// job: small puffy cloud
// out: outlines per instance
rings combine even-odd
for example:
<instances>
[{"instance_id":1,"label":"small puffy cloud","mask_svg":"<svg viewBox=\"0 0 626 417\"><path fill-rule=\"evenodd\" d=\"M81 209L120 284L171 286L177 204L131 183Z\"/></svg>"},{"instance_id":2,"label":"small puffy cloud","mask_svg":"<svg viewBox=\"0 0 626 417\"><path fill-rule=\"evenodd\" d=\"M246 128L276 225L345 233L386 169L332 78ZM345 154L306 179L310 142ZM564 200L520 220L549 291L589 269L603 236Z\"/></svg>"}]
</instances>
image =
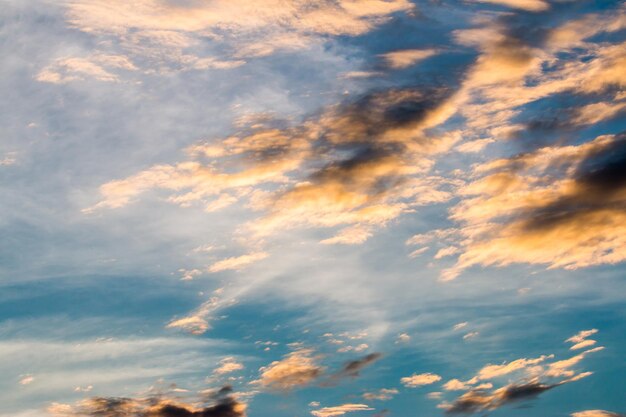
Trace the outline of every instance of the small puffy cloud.
<instances>
[{"instance_id":1,"label":"small puffy cloud","mask_svg":"<svg viewBox=\"0 0 626 417\"><path fill-rule=\"evenodd\" d=\"M466 334L463 336L463 340L470 340L475 338L479 336L479 332L475 332L470 332Z\"/></svg>"},{"instance_id":2,"label":"small puffy cloud","mask_svg":"<svg viewBox=\"0 0 626 417\"><path fill-rule=\"evenodd\" d=\"M453 326L453 330L456 331L460 330L464 328L468 325L468 322L461 322L459 323L458 323Z\"/></svg>"},{"instance_id":3,"label":"small puffy cloud","mask_svg":"<svg viewBox=\"0 0 626 417\"><path fill-rule=\"evenodd\" d=\"M368 411L374 409L367 405L361 404L344 404L338 406L328 407L320 408L322 409L312 411L311 414L316 417L329 417L342 416L349 412L362 411Z\"/></svg>"},{"instance_id":4,"label":"small puffy cloud","mask_svg":"<svg viewBox=\"0 0 626 417\"><path fill-rule=\"evenodd\" d=\"M402 69L413 65L418 62L428 58L437 54L437 51L433 49L410 49L406 50L402 50L390 52L382 55L381 56L389 67L395 69Z\"/></svg>"},{"instance_id":5,"label":"small puffy cloud","mask_svg":"<svg viewBox=\"0 0 626 417\"><path fill-rule=\"evenodd\" d=\"M584 330L566 340L566 342L574 343L570 350L576 350L581 349L592 346L597 342L587 338L598 332L598 329L592 329L588 330Z\"/></svg>"},{"instance_id":6,"label":"small puffy cloud","mask_svg":"<svg viewBox=\"0 0 626 417\"><path fill-rule=\"evenodd\" d=\"M186 270L188 269L180 269L177 271L181 273L181 278L179 278L183 281L189 281L193 280L196 276L202 275L202 271L198 269Z\"/></svg>"},{"instance_id":7,"label":"small puffy cloud","mask_svg":"<svg viewBox=\"0 0 626 417\"><path fill-rule=\"evenodd\" d=\"M573 417L623 417L623 414L601 410L595 409L597 410L587 410L583 411L575 412L570 415Z\"/></svg>"},{"instance_id":8,"label":"small puffy cloud","mask_svg":"<svg viewBox=\"0 0 626 417\"><path fill-rule=\"evenodd\" d=\"M382 401L387 401L393 398L394 395L398 394L399 391L396 389L387 389L383 388L378 391L365 393L361 396L366 400L371 401L375 400Z\"/></svg>"},{"instance_id":9,"label":"small puffy cloud","mask_svg":"<svg viewBox=\"0 0 626 417\"><path fill-rule=\"evenodd\" d=\"M24 375L18 381L20 385L28 385L35 381L35 377L32 375Z\"/></svg>"},{"instance_id":10,"label":"small puffy cloud","mask_svg":"<svg viewBox=\"0 0 626 417\"><path fill-rule=\"evenodd\" d=\"M422 374L413 374L412 376L406 377L401 378L400 382L406 387L414 388L432 384L437 382L443 379L439 375L431 373L424 373Z\"/></svg>"},{"instance_id":11,"label":"small puffy cloud","mask_svg":"<svg viewBox=\"0 0 626 417\"><path fill-rule=\"evenodd\" d=\"M220 361L218 368L214 369L214 374L219 375L223 375L227 374L244 369L244 365L238 362L232 357L226 357Z\"/></svg>"},{"instance_id":12,"label":"small puffy cloud","mask_svg":"<svg viewBox=\"0 0 626 417\"><path fill-rule=\"evenodd\" d=\"M16 153L14 152L9 152L4 154L4 156L0 156L0 166L8 166L15 165L17 162Z\"/></svg>"},{"instance_id":13,"label":"small puffy cloud","mask_svg":"<svg viewBox=\"0 0 626 417\"><path fill-rule=\"evenodd\" d=\"M433 400L440 400L442 397L443 396L443 392L435 391L437 392L431 392L426 395L427 398Z\"/></svg>"},{"instance_id":14,"label":"small puffy cloud","mask_svg":"<svg viewBox=\"0 0 626 417\"><path fill-rule=\"evenodd\" d=\"M324 368L317 364L318 357L314 356L312 349L300 349L289 354L279 361L275 361L264 367L260 368L260 378L252 383L271 390L287 391L308 385L322 375Z\"/></svg>"},{"instance_id":15,"label":"small puffy cloud","mask_svg":"<svg viewBox=\"0 0 626 417\"><path fill-rule=\"evenodd\" d=\"M223 271L228 270L239 270L244 268L254 263L264 259L269 256L266 252L255 252L235 257L232 257L218 261L211 265L208 269L209 272L214 273Z\"/></svg>"},{"instance_id":16,"label":"small puffy cloud","mask_svg":"<svg viewBox=\"0 0 626 417\"><path fill-rule=\"evenodd\" d=\"M509 7L533 12L537 12L544 11L550 8L550 6L548 2L544 0L473 0L478 2L495 4Z\"/></svg>"},{"instance_id":17,"label":"small puffy cloud","mask_svg":"<svg viewBox=\"0 0 626 417\"><path fill-rule=\"evenodd\" d=\"M357 352L361 352L366 350L369 349L369 345L364 343L363 343L356 346L349 345L340 347L336 352L343 353L352 351Z\"/></svg>"}]
</instances>

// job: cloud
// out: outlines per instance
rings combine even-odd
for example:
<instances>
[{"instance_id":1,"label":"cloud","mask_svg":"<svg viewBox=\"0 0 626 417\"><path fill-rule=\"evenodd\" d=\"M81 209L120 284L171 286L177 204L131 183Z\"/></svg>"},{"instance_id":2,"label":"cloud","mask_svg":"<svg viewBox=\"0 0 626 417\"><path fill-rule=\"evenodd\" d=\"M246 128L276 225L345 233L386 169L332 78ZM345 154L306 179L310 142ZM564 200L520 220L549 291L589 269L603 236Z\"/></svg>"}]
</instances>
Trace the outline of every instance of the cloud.
<instances>
[{"instance_id":1,"label":"cloud","mask_svg":"<svg viewBox=\"0 0 626 417\"><path fill-rule=\"evenodd\" d=\"M209 322L213 313L220 309L234 304L235 300L227 297L226 299L215 296L213 296L190 314L190 315L179 319L175 319L169 322L166 327L169 328L179 328L192 334L197 335L203 334L211 328ZM213 293L216 294L220 294L219 290Z\"/></svg>"},{"instance_id":2,"label":"cloud","mask_svg":"<svg viewBox=\"0 0 626 417\"><path fill-rule=\"evenodd\" d=\"M307 4L294 0L270 0L256 5L243 0L202 2L180 2L152 0L137 0L131 8L126 1L118 0L71 0L66 3L66 17L69 25L94 37L101 51L117 50L125 60L135 60L145 73L166 73L182 70L230 69L245 64L246 59L270 55L278 51L289 51L305 49L325 41L327 37L344 35L351 36L361 35L388 21L393 14L411 11L414 7L408 0L345 0ZM64 75L64 62L58 62L40 73L40 80L50 82L68 82L80 78L72 75ZM104 81L114 81L118 77L85 61L80 65L87 71L78 71L83 76L91 76ZM63 59L83 59L78 56ZM60 73L54 68L62 68Z\"/></svg>"},{"instance_id":3,"label":"cloud","mask_svg":"<svg viewBox=\"0 0 626 417\"><path fill-rule=\"evenodd\" d=\"M124 179L111 181L100 187L101 201L83 211L88 214L106 208L120 208L128 205L141 194L160 189L171 191L169 202L185 207L200 204L215 210L235 202L243 203L259 215L240 227L238 232L248 239L262 239L289 228L342 228L331 237L321 241L325 244L359 244L367 240L375 231L401 215L424 205L443 202L453 196L447 190L454 182L428 174L433 165L433 157L449 149L460 137L454 132L434 136L426 133L426 129L441 121L439 108L449 91L438 89L405 88L369 93L348 102L326 108L323 112L299 124L290 124L268 119L244 122L237 134L215 142L198 144L187 149L189 160L172 165L158 165Z\"/></svg>"},{"instance_id":4,"label":"cloud","mask_svg":"<svg viewBox=\"0 0 626 417\"><path fill-rule=\"evenodd\" d=\"M211 265L208 269L209 272L214 273L223 271L228 270L239 270L244 268L254 263L264 259L269 256L266 252L256 252L236 257L232 257L218 261Z\"/></svg>"},{"instance_id":5,"label":"cloud","mask_svg":"<svg viewBox=\"0 0 626 417\"><path fill-rule=\"evenodd\" d=\"M60 84L78 80L93 79L106 82L117 82L121 80L113 71L119 70L128 71L136 71L137 67L126 56L99 54L95 54L87 57L69 57L58 59L51 65L41 70L35 77L36 81Z\"/></svg>"},{"instance_id":6,"label":"cloud","mask_svg":"<svg viewBox=\"0 0 626 417\"><path fill-rule=\"evenodd\" d=\"M464 328L468 325L468 322L461 322L459 323L458 323L453 326L453 330L456 331L460 330Z\"/></svg>"},{"instance_id":7,"label":"cloud","mask_svg":"<svg viewBox=\"0 0 626 417\"><path fill-rule=\"evenodd\" d=\"M470 380L464 382L457 379L453 379L447 382L443 386L443 388L448 391L457 391L476 390L480 390L491 389L494 385L490 383L485 383L474 385L478 382L478 378L475 377Z\"/></svg>"},{"instance_id":8,"label":"cloud","mask_svg":"<svg viewBox=\"0 0 626 417\"><path fill-rule=\"evenodd\" d=\"M199 407L195 405L186 404L178 400L166 398L161 396L144 398L131 398L93 397L82 401L74 406L56 403L50 406L48 410L51 414L61 417L91 417L140 416L165 417L246 417L246 404L239 401L232 395L232 390L231 386L225 386L214 394L210 404Z\"/></svg>"},{"instance_id":9,"label":"cloud","mask_svg":"<svg viewBox=\"0 0 626 417\"><path fill-rule=\"evenodd\" d=\"M441 376L431 373L425 373L421 374L413 374L412 376L406 377L401 378L400 382L406 387L414 388L432 384L441 380Z\"/></svg>"},{"instance_id":10,"label":"cloud","mask_svg":"<svg viewBox=\"0 0 626 417\"><path fill-rule=\"evenodd\" d=\"M474 377L466 381L451 379L443 387L448 391L466 391L451 402L442 402L438 407L451 414L464 413L469 414L493 410L515 402L528 400L556 387L582 379L593 373L576 371L575 367L589 354L598 351L604 348L596 348L567 359L549 362L555 355L544 355L531 359L522 358L499 365L487 365L481 368ZM495 381L504 379L506 377L508 383L498 388L494 388ZM494 380L494 382L480 382L486 380Z\"/></svg>"},{"instance_id":11,"label":"cloud","mask_svg":"<svg viewBox=\"0 0 626 417\"><path fill-rule=\"evenodd\" d=\"M414 64L437 54L437 51L433 49L408 49L406 50L402 50L385 53L381 56L386 62L389 67L395 69L402 69L414 65Z\"/></svg>"},{"instance_id":12,"label":"cloud","mask_svg":"<svg viewBox=\"0 0 626 417\"><path fill-rule=\"evenodd\" d=\"M554 355L544 355L533 359L528 359L524 358L515 360L501 365L488 365L484 367L478 372L477 377L482 380L495 378L503 376L515 371L526 368L529 366L538 364L554 357Z\"/></svg>"},{"instance_id":13,"label":"cloud","mask_svg":"<svg viewBox=\"0 0 626 417\"><path fill-rule=\"evenodd\" d=\"M463 336L463 340L468 340L476 338L480 333L476 331L472 332L470 332L466 334Z\"/></svg>"},{"instance_id":14,"label":"cloud","mask_svg":"<svg viewBox=\"0 0 626 417\"><path fill-rule=\"evenodd\" d=\"M577 334L566 340L566 342L570 342L574 344L569 350L576 350L592 346L596 344L596 340L586 339L599 331L596 329L591 329L589 330L585 330L581 331Z\"/></svg>"},{"instance_id":15,"label":"cloud","mask_svg":"<svg viewBox=\"0 0 626 417\"><path fill-rule=\"evenodd\" d=\"M505 6L513 8L520 9L533 12L539 12L544 11L550 8L549 3L543 0L473 0L479 2L488 3Z\"/></svg>"},{"instance_id":16,"label":"cloud","mask_svg":"<svg viewBox=\"0 0 626 417\"><path fill-rule=\"evenodd\" d=\"M392 399L394 395L398 394L399 391L396 389L387 389L383 388L376 392L371 392L365 393L361 396L366 400L371 401L377 400L378 401L387 401Z\"/></svg>"},{"instance_id":17,"label":"cloud","mask_svg":"<svg viewBox=\"0 0 626 417\"><path fill-rule=\"evenodd\" d=\"M452 209L452 218L465 224L465 228L457 234L466 241L455 267L444 273L444 279L452 279L465 268L478 264L485 266L504 266L515 263L546 264L550 269L557 268L574 269L603 264L614 264L626 260L626 241L623 237L623 213L620 207L626 203L626 183L621 173L626 153L626 135L601 135L594 140L579 145L549 146L510 158L491 161L474 168L476 177L459 191L467 198Z\"/></svg>"},{"instance_id":18,"label":"cloud","mask_svg":"<svg viewBox=\"0 0 626 417\"><path fill-rule=\"evenodd\" d=\"M572 417L621 417L624 415L622 414L617 413L601 410L584 410L586 411L582 411L576 412L571 414Z\"/></svg>"},{"instance_id":19,"label":"cloud","mask_svg":"<svg viewBox=\"0 0 626 417\"><path fill-rule=\"evenodd\" d=\"M308 385L321 376L324 370L317 362L319 358L313 355L314 352L310 349L301 349L290 353L281 360L272 362L270 365L260 368L260 378L251 383L270 390L287 391Z\"/></svg>"},{"instance_id":20,"label":"cloud","mask_svg":"<svg viewBox=\"0 0 626 417\"><path fill-rule=\"evenodd\" d=\"M32 375L25 375L20 378L19 383L21 385L28 385L35 381L35 377Z\"/></svg>"},{"instance_id":21,"label":"cloud","mask_svg":"<svg viewBox=\"0 0 626 417\"><path fill-rule=\"evenodd\" d=\"M368 411L373 409L366 405L362 404L344 404L339 406L327 407L312 411L311 414L316 417L328 417L341 416L349 412L360 411Z\"/></svg>"},{"instance_id":22,"label":"cloud","mask_svg":"<svg viewBox=\"0 0 626 417\"><path fill-rule=\"evenodd\" d=\"M225 375L237 371L244 369L244 365L238 362L232 357L226 357L220 361L219 366L214 370L214 374L221 375Z\"/></svg>"},{"instance_id":23,"label":"cloud","mask_svg":"<svg viewBox=\"0 0 626 417\"><path fill-rule=\"evenodd\" d=\"M467 414L493 410L501 407L510 403L531 399L546 391L558 386L556 385L547 385L535 381L522 384L511 384L490 392L480 390L470 391L462 395L450 404L444 404L441 408L445 409L447 413L452 414L464 413Z\"/></svg>"},{"instance_id":24,"label":"cloud","mask_svg":"<svg viewBox=\"0 0 626 417\"><path fill-rule=\"evenodd\" d=\"M359 359L354 360L346 362L343 366L341 370L337 372L334 376L339 378L344 377L349 377L354 378L358 377L361 371L362 370L377 361L382 357L382 353L371 353Z\"/></svg>"}]
</instances>

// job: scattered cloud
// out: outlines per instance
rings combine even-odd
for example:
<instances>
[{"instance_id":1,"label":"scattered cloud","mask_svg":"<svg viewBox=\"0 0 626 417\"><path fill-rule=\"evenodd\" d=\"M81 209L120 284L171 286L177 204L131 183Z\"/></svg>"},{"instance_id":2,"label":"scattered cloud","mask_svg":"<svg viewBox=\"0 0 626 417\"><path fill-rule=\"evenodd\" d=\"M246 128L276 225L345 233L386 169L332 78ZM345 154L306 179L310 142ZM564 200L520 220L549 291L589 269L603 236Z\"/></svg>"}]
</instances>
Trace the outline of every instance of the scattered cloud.
<instances>
[{"instance_id":1,"label":"scattered cloud","mask_svg":"<svg viewBox=\"0 0 626 417\"><path fill-rule=\"evenodd\" d=\"M82 401L75 405L55 403L47 409L52 415L60 417L130 416L140 416L148 415L156 417L188 416L223 417L246 417L246 404L236 399L230 386L225 386L209 398L209 404L201 406L183 403L179 400L162 396L142 398L133 398L93 397Z\"/></svg>"},{"instance_id":2,"label":"scattered cloud","mask_svg":"<svg viewBox=\"0 0 626 417\"><path fill-rule=\"evenodd\" d=\"M383 388L375 392L368 392L362 395L365 400L372 401L376 400L379 401L387 401L392 399L394 395L398 394L399 391L395 388L391 389L387 389Z\"/></svg>"},{"instance_id":3,"label":"scattered cloud","mask_svg":"<svg viewBox=\"0 0 626 417\"><path fill-rule=\"evenodd\" d=\"M346 362L343 366L341 370L334 375L336 377L349 377L354 378L358 377L361 371L372 364L377 361L382 357L382 353L371 353L359 359L354 360Z\"/></svg>"},{"instance_id":4,"label":"scattered cloud","mask_svg":"<svg viewBox=\"0 0 626 417\"><path fill-rule=\"evenodd\" d=\"M623 414L616 413L602 410L584 410L586 411L582 411L576 412L571 414L572 417L623 417Z\"/></svg>"},{"instance_id":5,"label":"scattered cloud","mask_svg":"<svg viewBox=\"0 0 626 417\"><path fill-rule=\"evenodd\" d=\"M468 380L451 379L443 386L446 391L466 391L451 402L445 401L438 406L451 414L463 413L468 414L483 412L497 409L508 404L528 400L556 387L588 377L593 372L581 372L574 368L589 354L602 350L604 348L596 348L563 360L553 361L555 355L542 355L536 358L529 359L523 358L497 365L488 364L480 369L475 376ZM507 380L505 384L497 388L493 388L498 381Z\"/></svg>"},{"instance_id":6,"label":"scattered cloud","mask_svg":"<svg viewBox=\"0 0 626 417\"><path fill-rule=\"evenodd\" d=\"M219 366L214 370L214 374L219 375L224 375L232 373L236 371L242 370L244 369L244 365L236 361L236 359L232 357L226 357L220 361Z\"/></svg>"},{"instance_id":7,"label":"scattered cloud","mask_svg":"<svg viewBox=\"0 0 626 417\"><path fill-rule=\"evenodd\" d=\"M413 65L418 62L435 55L439 52L434 49L409 49L407 50L402 50L385 53L381 56L386 62L389 67L395 69L402 69Z\"/></svg>"},{"instance_id":8,"label":"scattered cloud","mask_svg":"<svg viewBox=\"0 0 626 417\"><path fill-rule=\"evenodd\" d=\"M473 0L479 2L488 3L505 6L513 8L525 10L533 12L539 12L544 11L550 8L550 6L548 2L544 0Z\"/></svg>"},{"instance_id":9,"label":"scattered cloud","mask_svg":"<svg viewBox=\"0 0 626 417\"><path fill-rule=\"evenodd\" d=\"M251 383L261 387L272 390L287 391L306 386L310 384L322 375L324 368L317 363L319 358L314 353L311 349L302 349L292 352L279 361L275 361L264 367L260 368L260 378Z\"/></svg>"},{"instance_id":10,"label":"scattered cloud","mask_svg":"<svg viewBox=\"0 0 626 417\"><path fill-rule=\"evenodd\" d=\"M266 252L255 252L236 257L232 257L218 261L211 265L208 269L209 272L214 273L223 271L228 270L239 270L244 268L254 263L264 259L269 256Z\"/></svg>"},{"instance_id":11,"label":"scattered cloud","mask_svg":"<svg viewBox=\"0 0 626 417\"><path fill-rule=\"evenodd\" d=\"M349 412L360 411L368 411L373 409L366 405L362 404L344 404L339 406L327 407L312 411L311 414L316 417L329 417L340 416L344 415Z\"/></svg>"},{"instance_id":12,"label":"scattered cloud","mask_svg":"<svg viewBox=\"0 0 626 417\"><path fill-rule=\"evenodd\" d=\"M586 330L581 331L577 334L566 340L566 342L574 343L570 350L576 350L581 349L592 346L597 342L587 338L598 332L598 329L592 329Z\"/></svg>"},{"instance_id":13,"label":"scattered cloud","mask_svg":"<svg viewBox=\"0 0 626 417\"><path fill-rule=\"evenodd\" d=\"M21 377L20 376L19 384L22 385L28 385L34 382L35 381L35 377L32 375L25 375Z\"/></svg>"},{"instance_id":14,"label":"scattered cloud","mask_svg":"<svg viewBox=\"0 0 626 417\"><path fill-rule=\"evenodd\" d=\"M439 375L431 373L424 373L422 374L413 374L412 376L406 377L401 378L400 382L406 387L414 388L432 384L437 382L443 379Z\"/></svg>"}]
</instances>

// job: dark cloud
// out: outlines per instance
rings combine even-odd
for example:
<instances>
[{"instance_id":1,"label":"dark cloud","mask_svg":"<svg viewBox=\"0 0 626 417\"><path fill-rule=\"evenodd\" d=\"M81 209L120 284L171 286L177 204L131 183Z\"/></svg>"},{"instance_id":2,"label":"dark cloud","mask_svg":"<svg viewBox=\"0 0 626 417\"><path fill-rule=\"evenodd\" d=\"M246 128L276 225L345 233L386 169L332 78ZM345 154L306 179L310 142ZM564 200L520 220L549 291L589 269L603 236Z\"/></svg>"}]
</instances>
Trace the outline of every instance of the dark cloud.
<instances>
[{"instance_id":1,"label":"dark cloud","mask_svg":"<svg viewBox=\"0 0 626 417\"><path fill-rule=\"evenodd\" d=\"M470 414L483 411L496 409L511 403L520 401L529 400L548 390L549 390L561 384L553 384L549 385L536 381L520 384L512 384L493 391L476 390L470 391L462 395L453 402L445 411L449 414Z\"/></svg>"},{"instance_id":2,"label":"dark cloud","mask_svg":"<svg viewBox=\"0 0 626 417\"><path fill-rule=\"evenodd\" d=\"M553 227L559 224L571 221L582 215L586 215L607 210L618 210L626 208L626 134L622 133L612 143L592 153L579 163L573 176L573 192L568 193L544 206L535 208L523 215L528 219L525 224L527 229L533 230Z\"/></svg>"},{"instance_id":3,"label":"dark cloud","mask_svg":"<svg viewBox=\"0 0 626 417\"><path fill-rule=\"evenodd\" d=\"M96 397L85 400L75 407L51 408L53 414L65 417L181 417L246 417L246 406L231 395L233 390L230 386L226 386L209 396L213 399L211 404L199 409L175 400L158 396L156 397L135 399L131 398L116 398Z\"/></svg>"},{"instance_id":4,"label":"dark cloud","mask_svg":"<svg viewBox=\"0 0 626 417\"><path fill-rule=\"evenodd\" d=\"M367 367L378 360L382 357L382 353L371 353L362 358L350 361L345 363L341 370L335 376L342 377L358 377L361 370Z\"/></svg>"}]
</instances>

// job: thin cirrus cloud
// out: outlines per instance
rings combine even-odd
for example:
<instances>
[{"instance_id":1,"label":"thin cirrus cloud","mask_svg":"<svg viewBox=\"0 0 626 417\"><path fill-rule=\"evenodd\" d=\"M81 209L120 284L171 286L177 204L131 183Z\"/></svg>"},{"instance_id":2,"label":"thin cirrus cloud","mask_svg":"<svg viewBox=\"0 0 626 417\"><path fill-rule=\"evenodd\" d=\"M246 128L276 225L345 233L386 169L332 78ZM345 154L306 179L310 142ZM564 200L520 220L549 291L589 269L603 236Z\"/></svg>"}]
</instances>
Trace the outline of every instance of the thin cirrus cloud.
<instances>
[{"instance_id":1,"label":"thin cirrus cloud","mask_svg":"<svg viewBox=\"0 0 626 417\"><path fill-rule=\"evenodd\" d=\"M533 12L537 12L544 11L550 8L550 4L544 0L473 0L477 2L488 3L505 6L507 7L525 10Z\"/></svg>"},{"instance_id":2,"label":"thin cirrus cloud","mask_svg":"<svg viewBox=\"0 0 626 417\"><path fill-rule=\"evenodd\" d=\"M402 50L385 53L381 56L389 67L393 69L401 69L409 67L419 62L435 55L439 52L434 49L411 49L409 50Z\"/></svg>"},{"instance_id":3,"label":"thin cirrus cloud","mask_svg":"<svg viewBox=\"0 0 626 417\"><path fill-rule=\"evenodd\" d=\"M90 76L102 81L115 81L119 78L108 69L135 69L147 74L158 73L165 74L181 70L231 69L246 64L245 59L270 55L277 51L305 49L323 41L323 37L343 35L354 36L366 33L390 19L393 14L411 11L415 6L407 0L373 0L365 2L354 0L308 4L298 1L267 1L258 4L245 1L215 1L208 3L190 2L186 4L172 1L140 0L131 5L124 1L72 0L65 3L67 21L69 25L97 39L108 40L99 46L104 54L116 50L118 64L124 62L123 66L102 64L99 56L63 56L42 70L36 78L43 82L64 83ZM230 50L215 55L201 51L207 47Z\"/></svg>"}]
</instances>

